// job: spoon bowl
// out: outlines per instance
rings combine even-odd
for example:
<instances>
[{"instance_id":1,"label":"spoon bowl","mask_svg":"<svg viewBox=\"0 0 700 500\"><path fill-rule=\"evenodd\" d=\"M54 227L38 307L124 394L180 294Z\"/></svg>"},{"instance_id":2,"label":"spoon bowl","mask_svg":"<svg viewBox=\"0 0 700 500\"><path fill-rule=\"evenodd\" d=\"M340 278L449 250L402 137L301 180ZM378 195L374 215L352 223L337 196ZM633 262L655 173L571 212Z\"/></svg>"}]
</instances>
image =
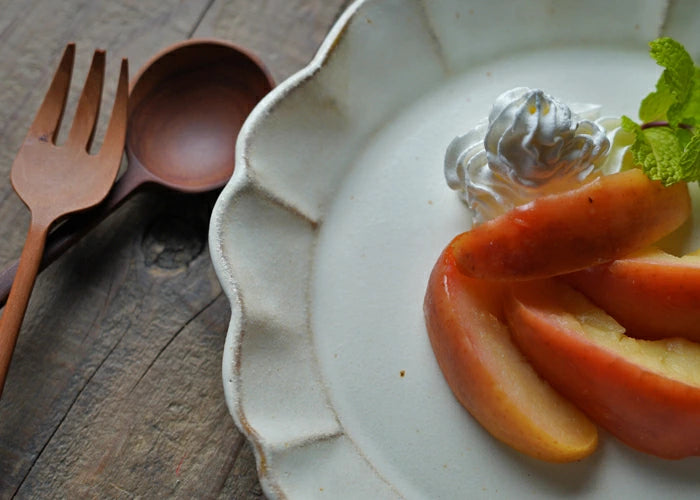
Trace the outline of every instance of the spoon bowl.
<instances>
[{"instance_id":1,"label":"spoon bowl","mask_svg":"<svg viewBox=\"0 0 700 500\"><path fill-rule=\"evenodd\" d=\"M126 145L127 165L105 200L95 208L68 218L49 234L40 268L45 268L118 207L143 185L157 185L173 190L189 193L205 192L221 188L232 175L235 164L235 145L237 136L250 111L275 86L271 75L257 58L240 47L225 41L213 39L192 39L169 46L151 58L133 80L130 86ZM0 306L6 302L18 265L17 260L0 273Z\"/></svg>"},{"instance_id":2,"label":"spoon bowl","mask_svg":"<svg viewBox=\"0 0 700 500\"><path fill-rule=\"evenodd\" d=\"M222 187L233 174L236 138L244 121L254 107L274 85L271 77L259 61L239 47L217 40L206 39L186 41L170 47L155 56L134 79L130 94L130 116L126 148L129 164L142 172L145 181L151 181L183 192L203 192Z\"/></svg>"}]
</instances>

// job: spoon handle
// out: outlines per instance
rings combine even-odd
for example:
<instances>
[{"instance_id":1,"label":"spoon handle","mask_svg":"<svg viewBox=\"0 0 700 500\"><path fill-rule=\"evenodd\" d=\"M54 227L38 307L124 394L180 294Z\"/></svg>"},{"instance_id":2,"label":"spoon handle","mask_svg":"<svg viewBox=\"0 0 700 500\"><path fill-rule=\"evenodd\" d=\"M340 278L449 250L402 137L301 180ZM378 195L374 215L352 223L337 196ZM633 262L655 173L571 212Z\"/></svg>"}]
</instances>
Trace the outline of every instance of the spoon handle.
<instances>
[{"instance_id":1,"label":"spoon handle","mask_svg":"<svg viewBox=\"0 0 700 500\"><path fill-rule=\"evenodd\" d=\"M38 273L47 267L76 243L86 234L120 206L145 180L144 176L132 175L126 172L114 185L107 198L99 205L89 210L72 215L48 234L42 258L39 264ZM18 259L7 266L0 274L0 308L7 302L13 282L18 271L19 261Z\"/></svg>"},{"instance_id":2,"label":"spoon handle","mask_svg":"<svg viewBox=\"0 0 700 500\"><path fill-rule=\"evenodd\" d=\"M1 396L18 335L38 272L47 236L49 225L37 224L32 220L20 259L16 278L5 307L0 318L0 394Z\"/></svg>"}]
</instances>

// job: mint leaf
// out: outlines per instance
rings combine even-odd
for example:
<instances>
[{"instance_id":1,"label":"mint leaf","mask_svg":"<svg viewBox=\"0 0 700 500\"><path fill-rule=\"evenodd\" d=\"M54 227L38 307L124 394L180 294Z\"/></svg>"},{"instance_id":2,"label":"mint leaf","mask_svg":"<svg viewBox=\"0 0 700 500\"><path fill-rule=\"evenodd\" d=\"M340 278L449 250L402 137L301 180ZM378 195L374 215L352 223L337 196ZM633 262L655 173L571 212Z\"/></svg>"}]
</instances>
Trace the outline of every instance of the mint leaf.
<instances>
[{"instance_id":1,"label":"mint leaf","mask_svg":"<svg viewBox=\"0 0 700 500\"><path fill-rule=\"evenodd\" d=\"M664 69L656 85L655 91L646 96L640 104L639 113L640 119L646 124L641 126L627 117L623 117L622 125L624 129L634 134L635 140L630 149L633 159L651 179L662 181L666 186L681 181L689 182L700 180L700 132L694 127L700 127L700 68L696 67L690 56L682 45L673 39L667 37L654 40L649 44L651 55Z\"/></svg>"},{"instance_id":2,"label":"mint leaf","mask_svg":"<svg viewBox=\"0 0 700 500\"><path fill-rule=\"evenodd\" d=\"M646 175L653 180L660 180L657 175L657 165L651 144L648 141L641 126L626 116L622 116L621 125L623 129L635 135L635 140L630 149L634 163L642 168Z\"/></svg>"},{"instance_id":3,"label":"mint leaf","mask_svg":"<svg viewBox=\"0 0 700 500\"><path fill-rule=\"evenodd\" d=\"M690 139L684 147L680 160L679 166L687 181L696 180L700 178L700 131L695 130Z\"/></svg>"},{"instance_id":4,"label":"mint leaf","mask_svg":"<svg viewBox=\"0 0 700 500\"><path fill-rule=\"evenodd\" d=\"M622 129L635 134L635 140L630 149L635 164L639 165L650 179L658 180L667 185L679 182L691 182L700 179L700 131L690 132L684 129L667 127L653 127L644 129L628 117L622 116Z\"/></svg>"},{"instance_id":5,"label":"mint leaf","mask_svg":"<svg viewBox=\"0 0 700 500\"><path fill-rule=\"evenodd\" d=\"M678 137L672 129L667 127L654 127L642 131L644 137L651 150L651 154L646 159L644 164L648 171L649 177L655 180L660 180L666 185L685 180L684 173L680 167L680 161L683 151L680 145Z\"/></svg>"},{"instance_id":6,"label":"mint leaf","mask_svg":"<svg viewBox=\"0 0 700 500\"><path fill-rule=\"evenodd\" d=\"M625 115L621 116L621 127L626 131L636 135L642 132L641 126L633 120Z\"/></svg>"},{"instance_id":7,"label":"mint leaf","mask_svg":"<svg viewBox=\"0 0 700 500\"><path fill-rule=\"evenodd\" d=\"M639 165L650 179L662 181L666 186L687 179L681 164L681 159L683 152L678 135L670 127L656 127L644 129L627 117L623 117L622 125L624 129L635 134L635 140L630 149L635 163ZM692 153L690 153L684 166L689 171L688 163L694 163L696 157L691 159Z\"/></svg>"},{"instance_id":8,"label":"mint leaf","mask_svg":"<svg viewBox=\"0 0 700 500\"><path fill-rule=\"evenodd\" d=\"M678 42L670 38L666 37L650 42L650 53L659 65L665 68L656 85L656 91L650 94L642 101L639 112L640 118L646 122L666 120L675 127L684 116L686 108L691 100L696 78L696 70L692 59L683 46Z\"/></svg>"},{"instance_id":9,"label":"mint leaf","mask_svg":"<svg viewBox=\"0 0 700 500\"><path fill-rule=\"evenodd\" d=\"M680 122L692 126L700 126L700 68L695 66L694 77L694 82L692 91L684 110L683 116Z\"/></svg>"},{"instance_id":10,"label":"mint leaf","mask_svg":"<svg viewBox=\"0 0 700 500\"><path fill-rule=\"evenodd\" d=\"M656 92L651 93L644 98L640 106L639 112L639 116L642 121L646 123L658 121L663 121L667 120L666 113L669 108L674 104L675 98L664 84L660 80L656 88Z\"/></svg>"}]
</instances>

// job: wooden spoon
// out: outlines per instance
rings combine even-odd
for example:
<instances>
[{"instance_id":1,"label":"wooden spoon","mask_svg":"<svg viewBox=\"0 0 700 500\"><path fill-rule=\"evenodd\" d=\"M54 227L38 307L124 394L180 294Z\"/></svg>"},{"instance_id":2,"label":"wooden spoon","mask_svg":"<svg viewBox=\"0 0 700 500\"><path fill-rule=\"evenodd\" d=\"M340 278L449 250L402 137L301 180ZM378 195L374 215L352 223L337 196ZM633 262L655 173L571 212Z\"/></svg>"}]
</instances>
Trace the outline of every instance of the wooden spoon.
<instances>
[{"instance_id":1,"label":"wooden spoon","mask_svg":"<svg viewBox=\"0 0 700 500\"><path fill-rule=\"evenodd\" d=\"M223 187L233 173L236 139L241 126L253 108L274 86L272 78L262 64L253 56L233 44L213 39L194 39L173 45L154 56L133 79L129 99L129 122L126 145L128 165L103 203L94 209L71 217L49 234L40 268L45 268L112 212L141 187L149 184L189 193L205 192ZM6 302L17 268L17 261L0 273L0 306Z\"/></svg>"}]
</instances>

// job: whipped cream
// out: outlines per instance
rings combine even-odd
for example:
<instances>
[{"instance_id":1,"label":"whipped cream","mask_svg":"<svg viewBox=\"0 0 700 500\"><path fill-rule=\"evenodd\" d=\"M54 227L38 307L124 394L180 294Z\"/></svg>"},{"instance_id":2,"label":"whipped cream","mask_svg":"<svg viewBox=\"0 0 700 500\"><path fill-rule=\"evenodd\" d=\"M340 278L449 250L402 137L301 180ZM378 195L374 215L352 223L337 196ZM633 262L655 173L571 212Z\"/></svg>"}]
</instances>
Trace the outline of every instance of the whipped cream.
<instances>
[{"instance_id":1,"label":"whipped cream","mask_svg":"<svg viewBox=\"0 0 700 500\"><path fill-rule=\"evenodd\" d=\"M516 88L499 95L488 118L467 134L454 139L448 147L445 158L445 175L448 185L459 193L470 209L475 223L481 223L540 196L571 189L600 176L623 170L631 160L626 153L634 137L621 129L619 118L599 118L600 107L593 105L572 105L576 111L539 89Z\"/></svg>"}]
</instances>

